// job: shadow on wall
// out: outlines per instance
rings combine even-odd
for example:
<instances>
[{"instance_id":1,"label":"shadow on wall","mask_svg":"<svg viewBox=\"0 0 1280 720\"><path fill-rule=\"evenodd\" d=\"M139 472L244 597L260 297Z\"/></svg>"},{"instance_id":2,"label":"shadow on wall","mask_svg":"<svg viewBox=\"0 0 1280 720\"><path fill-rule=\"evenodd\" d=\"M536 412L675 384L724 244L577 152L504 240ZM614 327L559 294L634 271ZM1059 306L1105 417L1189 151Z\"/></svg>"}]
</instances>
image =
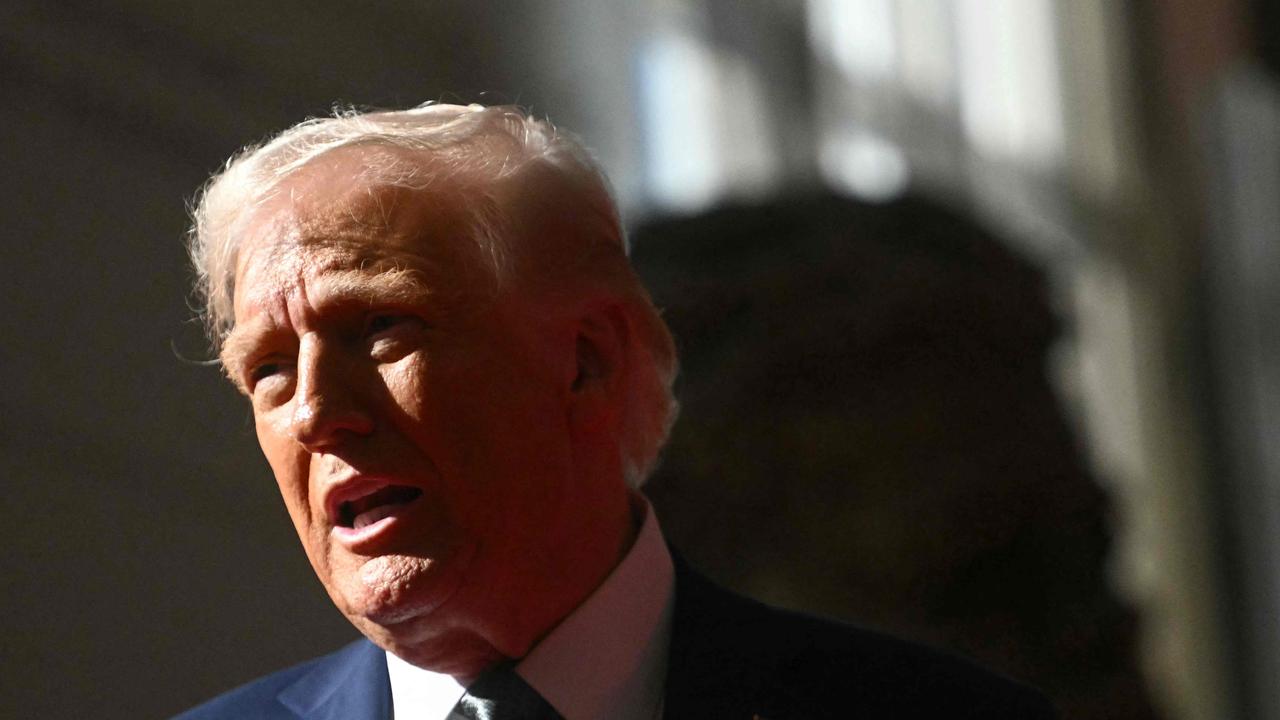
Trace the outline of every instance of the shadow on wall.
<instances>
[{"instance_id":1,"label":"shadow on wall","mask_svg":"<svg viewBox=\"0 0 1280 720\"><path fill-rule=\"evenodd\" d=\"M918 198L874 206L822 195L780 200L767 205L726 207L692 219L651 222L635 232L635 261L672 329L682 356L682 415L662 465L647 487L671 541L718 581L770 602L858 622L960 652L1046 690L1067 718L1155 718L1134 656L1135 616L1109 593L1104 568L1110 540L1106 498L1091 478L1046 377L1046 359L1059 327L1046 302L1042 275L973 221Z\"/></svg>"}]
</instances>

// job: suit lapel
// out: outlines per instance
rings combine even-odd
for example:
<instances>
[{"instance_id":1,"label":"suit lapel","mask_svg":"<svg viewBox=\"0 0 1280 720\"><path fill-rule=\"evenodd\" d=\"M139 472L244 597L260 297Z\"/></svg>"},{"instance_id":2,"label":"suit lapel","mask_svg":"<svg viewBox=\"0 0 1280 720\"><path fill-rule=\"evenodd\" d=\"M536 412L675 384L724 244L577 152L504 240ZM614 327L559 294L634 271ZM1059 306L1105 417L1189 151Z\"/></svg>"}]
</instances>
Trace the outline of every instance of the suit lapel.
<instances>
[{"instance_id":1,"label":"suit lapel","mask_svg":"<svg viewBox=\"0 0 1280 720\"><path fill-rule=\"evenodd\" d=\"M676 552L672 550L676 573L676 591L664 708L664 720L683 720L695 718L724 718L731 720L773 717L770 711L768 670L758 664L759 649L740 632L751 624L745 621L751 614L748 603L718 587L692 570Z\"/></svg>"},{"instance_id":2,"label":"suit lapel","mask_svg":"<svg viewBox=\"0 0 1280 720\"><path fill-rule=\"evenodd\" d=\"M303 720L388 720L390 716L390 687L384 652L366 640L361 640L322 660L309 672L279 694L277 700Z\"/></svg>"}]
</instances>

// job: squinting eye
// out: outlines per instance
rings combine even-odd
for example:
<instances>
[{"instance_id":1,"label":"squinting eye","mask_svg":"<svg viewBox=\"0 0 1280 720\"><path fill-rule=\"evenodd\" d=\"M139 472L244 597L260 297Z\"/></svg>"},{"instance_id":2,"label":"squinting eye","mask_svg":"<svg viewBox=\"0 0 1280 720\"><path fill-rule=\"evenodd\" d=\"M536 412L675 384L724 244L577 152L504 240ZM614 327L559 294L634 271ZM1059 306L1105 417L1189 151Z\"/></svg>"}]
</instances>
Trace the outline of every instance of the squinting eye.
<instances>
[{"instance_id":1,"label":"squinting eye","mask_svg":"<svg viewBox=\"0 0 1280 720\"><path fill-rule=\"evenodd\" d=\"M368 335L375 335L391 329L405 320L407 316L399 315L384 314L372 316L368 321L366 331Z\"/></svg>"},{"instance_id":2,"label":"squinting eye","mask_svg":"<svg viewBox=\"0 0 1280 720\"><path fill-rule=\"evenodd\" d=\"M420 316L413 314L400 314L389 313L369 316L365 323L365 334L367 338L375 339L379 336L390 333L397 338L403 339L408 337L409 333L427 329L427 324Z\"/></svg>"},{"instance_id":3,"label":"squinting eye","mask_svg":"<svg viewBox=\"0 0 1280 720\"><path fill-rule=\"evenodd\" d=\"M251 383L256 383L279 372L281 365L278 363L264 363L253 368L250 373L250 379Z\"/></svg>"},{"instance_id":4,"label":"squinting eye","mask_svg":"<svg viewBox=\"0 0 1280 720\"><path fill-rule=\"evenodd\" d=\"M369 327L366 328L366 332L370 334L376 334L387 331L399 322L399 316L395 315L374 315L369 320Z\"/></svg>"},{"instance_id":5,"label":"squinting eye","mask_svg":"<svg viewBox=\"0 0 1280 720\"><path fill-rule=\"evenodd\" d=\"M414 351L421 344L422 338L420 332L426 327L419 316L411 314L382 314L370 316L366 322L365 338L369 346L370 356L380 363L390 363L399 361Z\"/></svg>"}]
</instances>

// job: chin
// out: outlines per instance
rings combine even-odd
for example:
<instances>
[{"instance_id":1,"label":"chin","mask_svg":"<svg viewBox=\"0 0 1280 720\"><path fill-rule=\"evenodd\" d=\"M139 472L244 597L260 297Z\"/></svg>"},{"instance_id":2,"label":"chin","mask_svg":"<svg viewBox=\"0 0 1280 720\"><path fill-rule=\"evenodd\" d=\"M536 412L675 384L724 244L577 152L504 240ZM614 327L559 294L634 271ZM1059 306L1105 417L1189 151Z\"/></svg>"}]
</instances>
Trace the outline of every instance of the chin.
<instances>
[{"instance_id":1,"label":"chin","mask_svg":"<svg viewBox=\"0 0 1280 720\"><path fill-rule=\"evenodd\" d=\"M443 572L437 561L417 557L400 555L386 555L369 559L340 583L334 598L340 609L363 631L368 622L394 633L393 627L430 614L450 598L457 587L456 576Z\"/></svg>"}]
</instances>

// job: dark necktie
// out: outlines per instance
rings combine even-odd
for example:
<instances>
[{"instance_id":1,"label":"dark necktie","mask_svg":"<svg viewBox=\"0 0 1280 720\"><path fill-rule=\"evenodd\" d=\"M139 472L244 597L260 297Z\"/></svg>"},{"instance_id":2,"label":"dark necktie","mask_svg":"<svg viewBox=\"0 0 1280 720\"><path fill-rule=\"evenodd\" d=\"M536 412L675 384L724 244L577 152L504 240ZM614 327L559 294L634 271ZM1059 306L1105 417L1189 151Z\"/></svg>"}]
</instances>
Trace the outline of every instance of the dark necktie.
<instances>
[{"instance_id":1,"label":"dark necktie","mask_svg":"<svg viewBox=\"0 0 1280 720\"><path fill-rule=\"evenodd\" d=\"M470 686L448 716L448 720L563 720L562 716L522 679L515 673L513 663L504 663L485 672Z\"/></svg>"}]
</instances>

